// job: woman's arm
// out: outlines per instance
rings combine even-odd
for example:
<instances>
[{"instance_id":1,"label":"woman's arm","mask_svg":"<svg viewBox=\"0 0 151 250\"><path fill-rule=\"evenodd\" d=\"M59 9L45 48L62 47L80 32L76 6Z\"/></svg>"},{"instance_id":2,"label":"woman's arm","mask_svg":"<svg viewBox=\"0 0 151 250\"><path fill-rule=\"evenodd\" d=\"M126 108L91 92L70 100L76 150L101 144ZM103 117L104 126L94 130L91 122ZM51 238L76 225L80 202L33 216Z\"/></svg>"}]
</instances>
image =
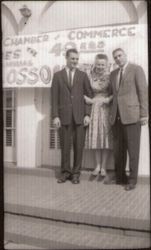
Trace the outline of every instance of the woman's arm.
<instances>
[{"instance_id":1,"label":"woman's arm","mask_svg":"<svg viewBox=\"0 0 151 250\"><path fill-rule=\"evenodd\" d=\"M101 98L97 98L93 97L95 98L90 98L85 95L84 94L84 99L87 104L91 105L95 103L96 103L101 106L104 102L104 99L106 98L102 97Z\"/></svg>"},{"instance_id":2,"label":"woman's arm","mask_svg":"<svg viewBox=\"0 0 151 250\"><path fill-rule=\"evenodd\" d=\"M113 95L109 95L111 96L104 98L103 104L104 103L105 104L109 104L112 100L113 99Z\"/></svg>"},{"instance_id":3,"label":"woman's arm","mask_svg":"<svg viewBox=\"0 0 151 250\"><path fill-rule=\"evenodd\" d=\"M94 103L93 98L87 97L89 96L84 95L84 99L87 105L88 104L93 104Z\"/></svg>"}]
</instances>

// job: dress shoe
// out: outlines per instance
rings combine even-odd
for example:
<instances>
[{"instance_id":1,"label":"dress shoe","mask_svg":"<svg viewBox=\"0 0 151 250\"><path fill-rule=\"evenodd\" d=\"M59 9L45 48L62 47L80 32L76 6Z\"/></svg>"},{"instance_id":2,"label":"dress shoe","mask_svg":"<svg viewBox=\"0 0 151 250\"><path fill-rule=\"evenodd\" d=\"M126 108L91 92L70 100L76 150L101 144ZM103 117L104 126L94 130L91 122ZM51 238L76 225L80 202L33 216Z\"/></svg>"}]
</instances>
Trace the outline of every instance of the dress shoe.
<instances>
[{"instance_id":1,"label":"dress shoe","mask_svg":"<svg viewBox=\"0 0 151 250\"><path fill-rule=\"evenodd\" d=\"M57 181L57 183L65 183L67 179L65 178L59 178Z\"/></svg>"},{"instance_id":2,"label":"dress shoe","mask_svg":"<svg viewBox=\"0 0 151 250\"><path fill-rule=\"evenodd\" d=\"M72 183L75 184L79 184L80 182L79 177L73 177L72 179Z\"/></svg>"},{"instance_id":3,"label":"dress shoe","mask_svg":"<svg viewBox=\"0 0 151 250\"><path fill-rule=\"evenodd\" d=\"M129 184L128 183L125 187L126 192L127 191L131 191L131 190L135 189L136 185L132 183Z\"/></svg>"},{"instance_id":4,"label":"dress shoe","mask_svg":"<svg viewBox=\"0 0 151 250\"><path fill-rule=\"evenodd\" d=\"M60 175L62 176L57 180L57 183L65 183L66 181L71 179L71 175L69 174L63 173L65 174Z\"/></svg>"}]
</instances>

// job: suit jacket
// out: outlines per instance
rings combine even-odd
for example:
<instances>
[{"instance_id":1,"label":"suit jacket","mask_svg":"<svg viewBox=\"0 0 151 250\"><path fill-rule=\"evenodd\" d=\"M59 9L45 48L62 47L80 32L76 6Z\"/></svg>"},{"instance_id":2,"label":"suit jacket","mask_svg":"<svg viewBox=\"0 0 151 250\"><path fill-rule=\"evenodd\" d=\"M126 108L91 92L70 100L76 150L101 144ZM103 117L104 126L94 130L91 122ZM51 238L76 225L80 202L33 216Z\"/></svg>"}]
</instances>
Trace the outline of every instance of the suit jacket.
<instances>
[{"instance_id":1,"label":"suit jacket","mask_svg":"<svg viewBox=\"0 0 151 250\"><path fill-rule=\"evenodd\" d=\"M90 82L86 73L81 71L77 68L74 75L72 88L69 87L68 83L67 74L65 69L62 70L55 73L52 82L52 118L59 117L62 125L69 125L71 122L73 117L76 124L83 124L84 116L89 115L90 115L91 109L91 105L87 105L84 101L84 95L86 95L92 98L93 96L93 92L91 88Z\"/></svg>"},{"instance_id":2,"label":"suit jacket","mask_svg":"<svg viewBox=\"0 0 151 250\"><path fill-rule=\"evenodd\" d=\"M131 124L140 121L140 118L147 117L148 115L148 94L146 80L144 72L142 68L138 65L137 65L129 63L128 64L123 74L122 81L120 85L119 90L117 90L116 85L118 79L118 75L119 69L117 69L111 72L110 79L111 89L113 96L113 102L111 108L110 122L113 125L115 121L118 107L119 111L122 124Z\"/></svg>"}]
</instances>

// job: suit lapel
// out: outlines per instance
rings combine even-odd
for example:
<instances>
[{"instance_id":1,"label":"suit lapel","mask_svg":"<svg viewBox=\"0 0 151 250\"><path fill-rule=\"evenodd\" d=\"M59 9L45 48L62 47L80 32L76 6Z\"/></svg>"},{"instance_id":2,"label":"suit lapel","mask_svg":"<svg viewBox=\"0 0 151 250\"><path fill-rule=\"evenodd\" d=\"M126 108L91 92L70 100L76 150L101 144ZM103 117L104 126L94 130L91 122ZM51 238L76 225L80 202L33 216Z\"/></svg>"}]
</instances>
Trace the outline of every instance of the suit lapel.
<instances>
[{"instance_id":1,"label":"suit lapel","mask_svg":"<svg viewBox=\"0 0 151 250\"><path fill-rule=\"evenodd\" d=\"M122 84L131 70L131 69L129 62L123 74L122 81L122 83L120 84Z\"/></svg>"},{"instance_id":2,"label":"suit lapel","mask_svg":"<svg viewBox=\"0 0 151 250\"><path fill-rule=\"evenodd\" d=\"M115 90L115 92L118 92L118 77L119 69L117 69L114 73L114 74L113 78L114 76L113 81L113 87Z\"/></svg>"},{"instance_id":3,"label":"suit lapel","mask_svg":"<svg viewBox=\"0 0 151 250\"><path fill-rule=\"evenodd\" d=\"M115 91L117 92L121 91L119 90L123 88L122 87L124 83L124 82L128 75L131 70L130 64L128 64L123 74L122 81L119 87L119 76L118 78L119 74L119 69L120 71L119 67L115 72L114 77L114 81L113 79L114 85L113 83Z\"/></svg>"},{"instance_id":4,"label":"suit lapel","mask_svg":"<svg viewBox=\"0 0 151 250\"><path fill-rule=\"evenodd\" d=\"M120 85L119 90L121 92L124 85L125 84L127 83L125 81L131 71L131 66L132 65L128 64L123 74L122 80Z\"/></svg>"},{"instance_id":5,"label":"suit lapel","mask_svg":"<svg viewBox=\"0 0 151 250\"><path fill-rule=\"evenodd\" d=\"M71 90L68 84L68 79L66 70L65 67L62 71L63 81L64 84L69 91L71 91Z\"/></svg>"},{"instance_id":6,"label":"suit lapel","mask_svg":"<svg viewBox=\"0 0 151 250\"><path fill-rule=\"evenodd\" d=\"M62 71L63 81L63 83L70 92L71 92L71 90L75 87L77 83L79 78L79 73L78 75L79 70L77 69L75 70L72 86L72 88L69 87L68 83L68 79L66 70L65 67Z\"/></svg>"}]
</instances>

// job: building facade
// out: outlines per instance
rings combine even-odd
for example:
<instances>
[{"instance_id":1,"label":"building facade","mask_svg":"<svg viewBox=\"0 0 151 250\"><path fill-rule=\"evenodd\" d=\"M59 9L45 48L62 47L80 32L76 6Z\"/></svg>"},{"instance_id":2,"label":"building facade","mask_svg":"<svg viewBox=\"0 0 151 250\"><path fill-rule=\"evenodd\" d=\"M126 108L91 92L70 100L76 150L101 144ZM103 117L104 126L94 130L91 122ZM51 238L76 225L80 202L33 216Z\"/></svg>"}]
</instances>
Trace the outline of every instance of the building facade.
<instances>
[{"instance_id":1,"label":"building facade","mask_svg":"<svg viewBox=\"0 0 151 250\"><path fill-rule=\"evenodd\" d=\"M81 28L102 27L119 27L123 25L147 25L147 3L144 1L4 1L1 3L2 11L2 27L3 39L10 38L32 35L44 34L48 32L52 32L68 30L73 30ZM27 167L34 168L44 166L60 166L60 146L58 132L52 127L51 110L51 88L37 87L12 87L4 87L3 95L4 107L4 162L14 163L18 167ZM139 174L149 176L149 145L148 126L142 127L140 155ZM83 158L83 168L94 168L94 161L92 152L85 150ZM22 15L21 8L26 6L30 14ZM110 159L110 168L113 168L113 159ZM146 73L147 78L147 69L144 69ZM147 61L147 55L145 55Z\"/></svg>"}]
</instances>

